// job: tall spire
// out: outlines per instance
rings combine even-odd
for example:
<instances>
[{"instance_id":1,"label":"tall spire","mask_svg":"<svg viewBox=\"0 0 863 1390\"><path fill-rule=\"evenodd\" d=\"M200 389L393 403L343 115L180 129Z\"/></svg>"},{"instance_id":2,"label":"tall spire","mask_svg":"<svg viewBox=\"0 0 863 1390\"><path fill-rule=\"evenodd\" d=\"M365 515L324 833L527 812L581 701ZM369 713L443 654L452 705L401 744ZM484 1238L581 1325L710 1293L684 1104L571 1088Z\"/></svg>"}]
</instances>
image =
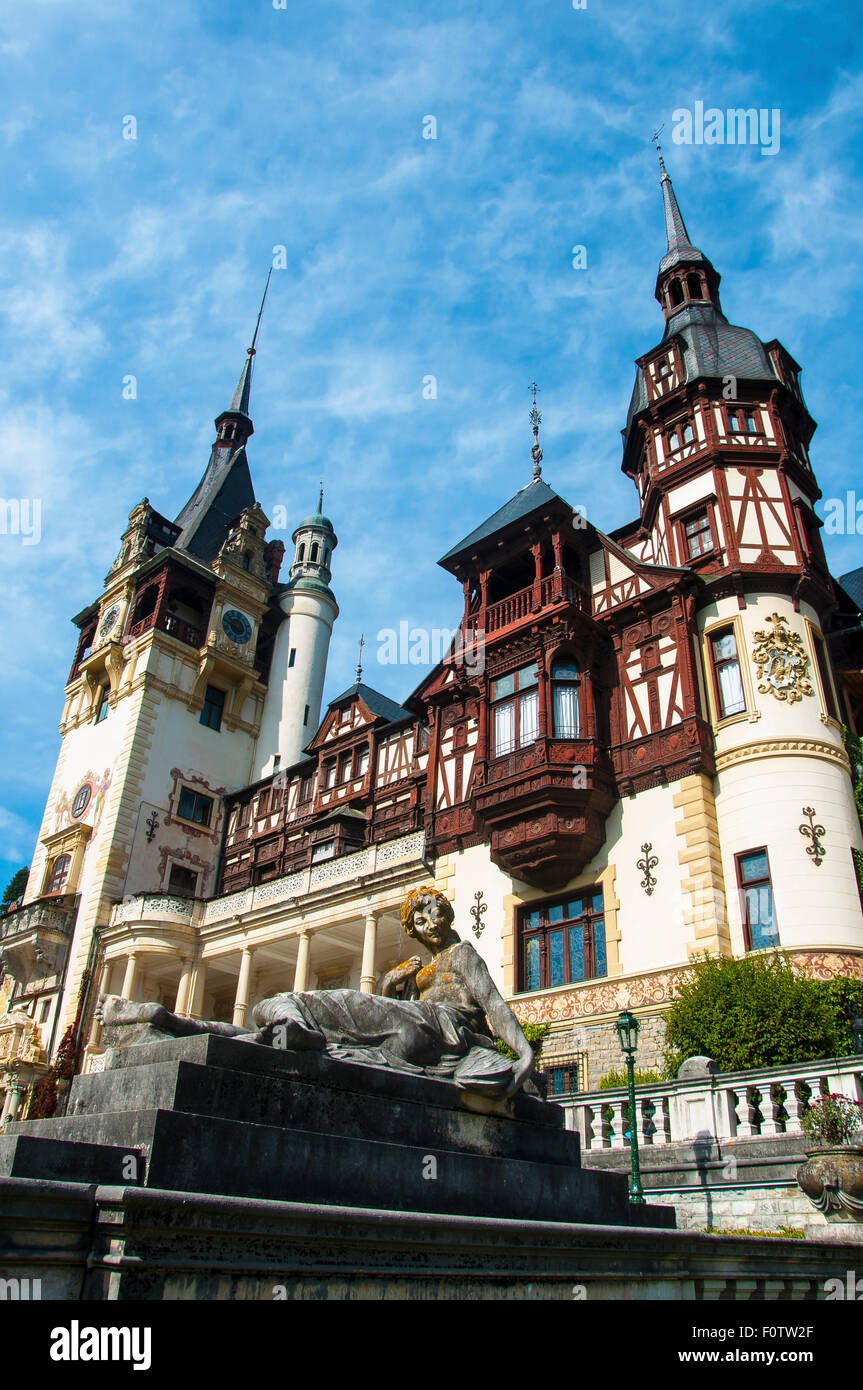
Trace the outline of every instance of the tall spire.
<instances>
[{"instance_id":1,"label":"tall spire","mask_svg":"<svg viewBox=\"0 0 863 1390\"><path fill-rule=\"evenodd\" d=\"M255 430L249 413L252 365L265 302L272 272L272 267L268 275L252 339L241 374L229 405L215 420L217 434L207 467L196 489L175 521L182 529L176 548L188 550L207 562L217 554L225 538L229 524L246 508L256 503L244 446Z\"/></svg>"},{"instance_id":2,"label":"tall spire","mask_svg":"<svg viewBox=\"0 0 863 1390\"><path fill-rule=\"evenodd\" d=\"M660 182L662 194L667 246L667 251L660 263L660 273L679 262L701 262L706 260L701 251L692 244L676 197L671 179L665 166L657 131L652 138L656 144L660 170Z\"/></svg>"},{"instance_id":3,"label":"tall spire","mask_svg":"<svg viewBox=\"0 0 863 1390\"><path fill-rule=\"evenodd\" d=\"M251 345L247 350L246 360L244 364L228 409L229 413L240 413L248 417L250 406L250 391L252 367L252 360L256 354L256 343L272 271L272 266L269 271L258 315Z\"/></svg>"},{"instance_id":4,"label":"tall spire","mask_svg":"<svg viewBox=\"0 0 863 1390\"><path fill-rule=\"evenodd\" d=\"M533 464L533 481L539 480L541 475L541 466L543 451L539 444L538 434L542 416L536 405L536 395L538 388L534 379L531 384L530 389L532 393L532 406L529 417L532 425L534 442L530 452Z\"/></svg>"}]
</instances>

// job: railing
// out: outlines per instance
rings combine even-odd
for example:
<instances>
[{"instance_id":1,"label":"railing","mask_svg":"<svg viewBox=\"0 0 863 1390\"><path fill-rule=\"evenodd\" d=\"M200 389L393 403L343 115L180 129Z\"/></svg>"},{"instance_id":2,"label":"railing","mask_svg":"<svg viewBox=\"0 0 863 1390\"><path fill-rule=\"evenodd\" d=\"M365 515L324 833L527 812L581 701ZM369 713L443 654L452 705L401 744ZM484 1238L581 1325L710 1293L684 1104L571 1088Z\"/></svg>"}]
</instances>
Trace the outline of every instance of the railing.
<instances>
[{"instance_id":1,"label":"railing","mask_svg":"<svg viewBox=\"0 0 863 1390\"><path fill-rule=\"evenodd\" d=\"M204 907L202 921L205 925L252 912L256 908L290 899L300 899L313 892L331 885L356 879L358 875L370 875L400 865L421 863L425 845L425 833L421 830L402 837L373 845L366 849L341 855L257 885L234 890L211 900Z\"/></svg>"},{"instance_id":2,"label":"railing","mask_svg":"<svg viewBox=\"0 0 863 1390\"><path fill-rule=\"evenodd\" d=\"M148 921L171 922L186 924L191 923L194 914L195 904L194 898L167 893L140 893L114 905L111 912L111 926L134 921Z\"/></svg>"},{"instance_id":3,"label":"railing","mask_svg":"<svg viewBox=\"0 0 863 1390\"><path fill-rule=\"evenodd\" d=\"M0 917L0 939L8 940L13 936L41 929L50 930L66 935L71 935L72 910L55 904L36 901L10 911Z\"/></svg>"},{"instance_id":4,"label":"railing","mask_svg":"<svg viewBox=\"0 0 863 1390\"><path fill-rule=\"evenodd\" d=\"M490 633L507 626L555 602L576 602L579 607L584 607L586 597L582 589L566 577L550 576L539 580L538 606L535 601L536 585L532 584L521 590L495 603L488 605L485 611L485 632ZM478 622L482 617L481 613L475 616Z\"/></svg>"},{"instance_id":5,"label":"railing","mask_svg":"<svg viewBox=\"0 0 863 1390\"><path fill-rule=\"evenodd\" d=\"M658 1146L712 1137L721 1140L743 1139L802 1134L801 1116L824 1092L841 1093L856 1101L863 1101L863 1055L786 1066L685 1078L636 1087L636 1123L639 1146ZM567 1113L567 1127L580 1133L583 1152L629 1147L628 1094L625 1087L562 1098L559 1102Z\"/></svg>"},{"instance_id":6,"label":"railing","mask_svg":"<svg viewBox=\"0 0 863 1390\"><path fill-rule=\"evenodd\" d=\"M186 644L195 647L199 647L203 644L204 636L203 629L193 626L185 621L169 613L164 615L157 625L155 611L133 625L128 630L123 641L129 641L156 627Z\"/></svg>"}]
</instances>

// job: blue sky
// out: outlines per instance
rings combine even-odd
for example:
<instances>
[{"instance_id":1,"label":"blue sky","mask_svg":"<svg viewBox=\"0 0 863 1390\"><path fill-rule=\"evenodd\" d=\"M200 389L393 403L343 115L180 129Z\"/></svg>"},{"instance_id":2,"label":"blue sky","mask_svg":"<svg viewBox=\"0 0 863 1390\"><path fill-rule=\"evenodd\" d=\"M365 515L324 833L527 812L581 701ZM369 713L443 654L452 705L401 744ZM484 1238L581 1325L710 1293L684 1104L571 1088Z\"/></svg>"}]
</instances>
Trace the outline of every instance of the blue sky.
<instances>
[{"instance_id":1,"label":"blue sky","mask_svg":"<svg viewBox=\"0 0 863 1390\"><path fill-rule=\"evenodd\" d=\"M314 507L320 477L339 539L332 582L342 608L331 651L327 699L352 682L359 632L367 636L365 679L396 699L416 685L421 668L377 665L375 634L402 621L434 629L458 622L461 592L435 560L530 479L529 379L540 382L545 479L605 530L636 515L634 488L620 472L621 435L637 357L661 338L662 319L652 294L664 240L652 129L665 121L664 152L691 235L722 273L726 316L784 344L803 366L806 400L819 425L812 458L825 498L863 489L858 460L860 394L858 315L863 244L860 141L863 74L857 6L741 0L707 8L676 0L513 3L334 0L168 0L33 0L0 13L0 137L5 195L0 206L2 497L42 499L41 542L0 535L3 647L8 659L1 736L0 876L29 859L59 745L56 729L75 637L68 619L99 594L130 509L143 495L173 517L196 485L242 363L274 246L285 246L287 267L274 273L256 360L250 461L260 503L298 520ZM781 147L772 158L752 146L676 146L669 138L674 110L695 104L780 109ZM863 564L861 539L836 535L825 540L835 574ZM587 247L587 270L572 269L575 244ZM123 377L137 377L137 400L123 399ZM423 378L437 377L438 399L423 399ZM137 119L137 140L122 139L127 115ZM437 140L422 139L427 115L437 119Z\"/></svg>"}]
</instances>

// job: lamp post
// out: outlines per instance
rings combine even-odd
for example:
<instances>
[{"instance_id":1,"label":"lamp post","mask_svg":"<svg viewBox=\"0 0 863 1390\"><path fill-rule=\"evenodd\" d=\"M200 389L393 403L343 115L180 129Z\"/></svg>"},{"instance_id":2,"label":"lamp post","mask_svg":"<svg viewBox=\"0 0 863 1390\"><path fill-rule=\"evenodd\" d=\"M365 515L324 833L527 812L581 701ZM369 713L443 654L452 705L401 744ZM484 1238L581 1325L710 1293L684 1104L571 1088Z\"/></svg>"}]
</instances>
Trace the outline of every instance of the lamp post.
<instances>
[{"instance_id":1,"label":"lamp post","mask_svg":"<svg viewBox=\"0 0 863 1390\"><path fill-rule=\"evenodd\" d=\"M644 1194L640 1175L634 1071L634 1056L636 1052L639 1026L637 1018L630 1011L624 1011L619 1015L616 1026L621 1047L625 1055L628 1076L631 1172L629 1199L632 1204L644 1204Z\"/></svg>"}]
</instances>

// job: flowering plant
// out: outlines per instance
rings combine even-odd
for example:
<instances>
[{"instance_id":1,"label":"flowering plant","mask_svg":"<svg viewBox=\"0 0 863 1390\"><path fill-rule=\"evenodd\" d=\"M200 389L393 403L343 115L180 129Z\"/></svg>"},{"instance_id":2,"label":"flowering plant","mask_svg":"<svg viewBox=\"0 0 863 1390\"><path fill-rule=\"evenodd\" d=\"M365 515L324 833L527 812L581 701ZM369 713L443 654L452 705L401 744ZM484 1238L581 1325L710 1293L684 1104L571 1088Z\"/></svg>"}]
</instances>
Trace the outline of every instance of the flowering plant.
<instances>
[{"instance_id":1,"label":"flowering plant","mask_svg":"<svg viewBox=\"0 0 863 1390\"><path fill-rule=\"evenodd\" d=\"M801 1122L805 1136L820 1147L836 1147L848 1144L857 1130L863 1129L863 1105L839 1093L830 1093L812 1104L803 1116Z\"/></svg>"}]
</instances>

